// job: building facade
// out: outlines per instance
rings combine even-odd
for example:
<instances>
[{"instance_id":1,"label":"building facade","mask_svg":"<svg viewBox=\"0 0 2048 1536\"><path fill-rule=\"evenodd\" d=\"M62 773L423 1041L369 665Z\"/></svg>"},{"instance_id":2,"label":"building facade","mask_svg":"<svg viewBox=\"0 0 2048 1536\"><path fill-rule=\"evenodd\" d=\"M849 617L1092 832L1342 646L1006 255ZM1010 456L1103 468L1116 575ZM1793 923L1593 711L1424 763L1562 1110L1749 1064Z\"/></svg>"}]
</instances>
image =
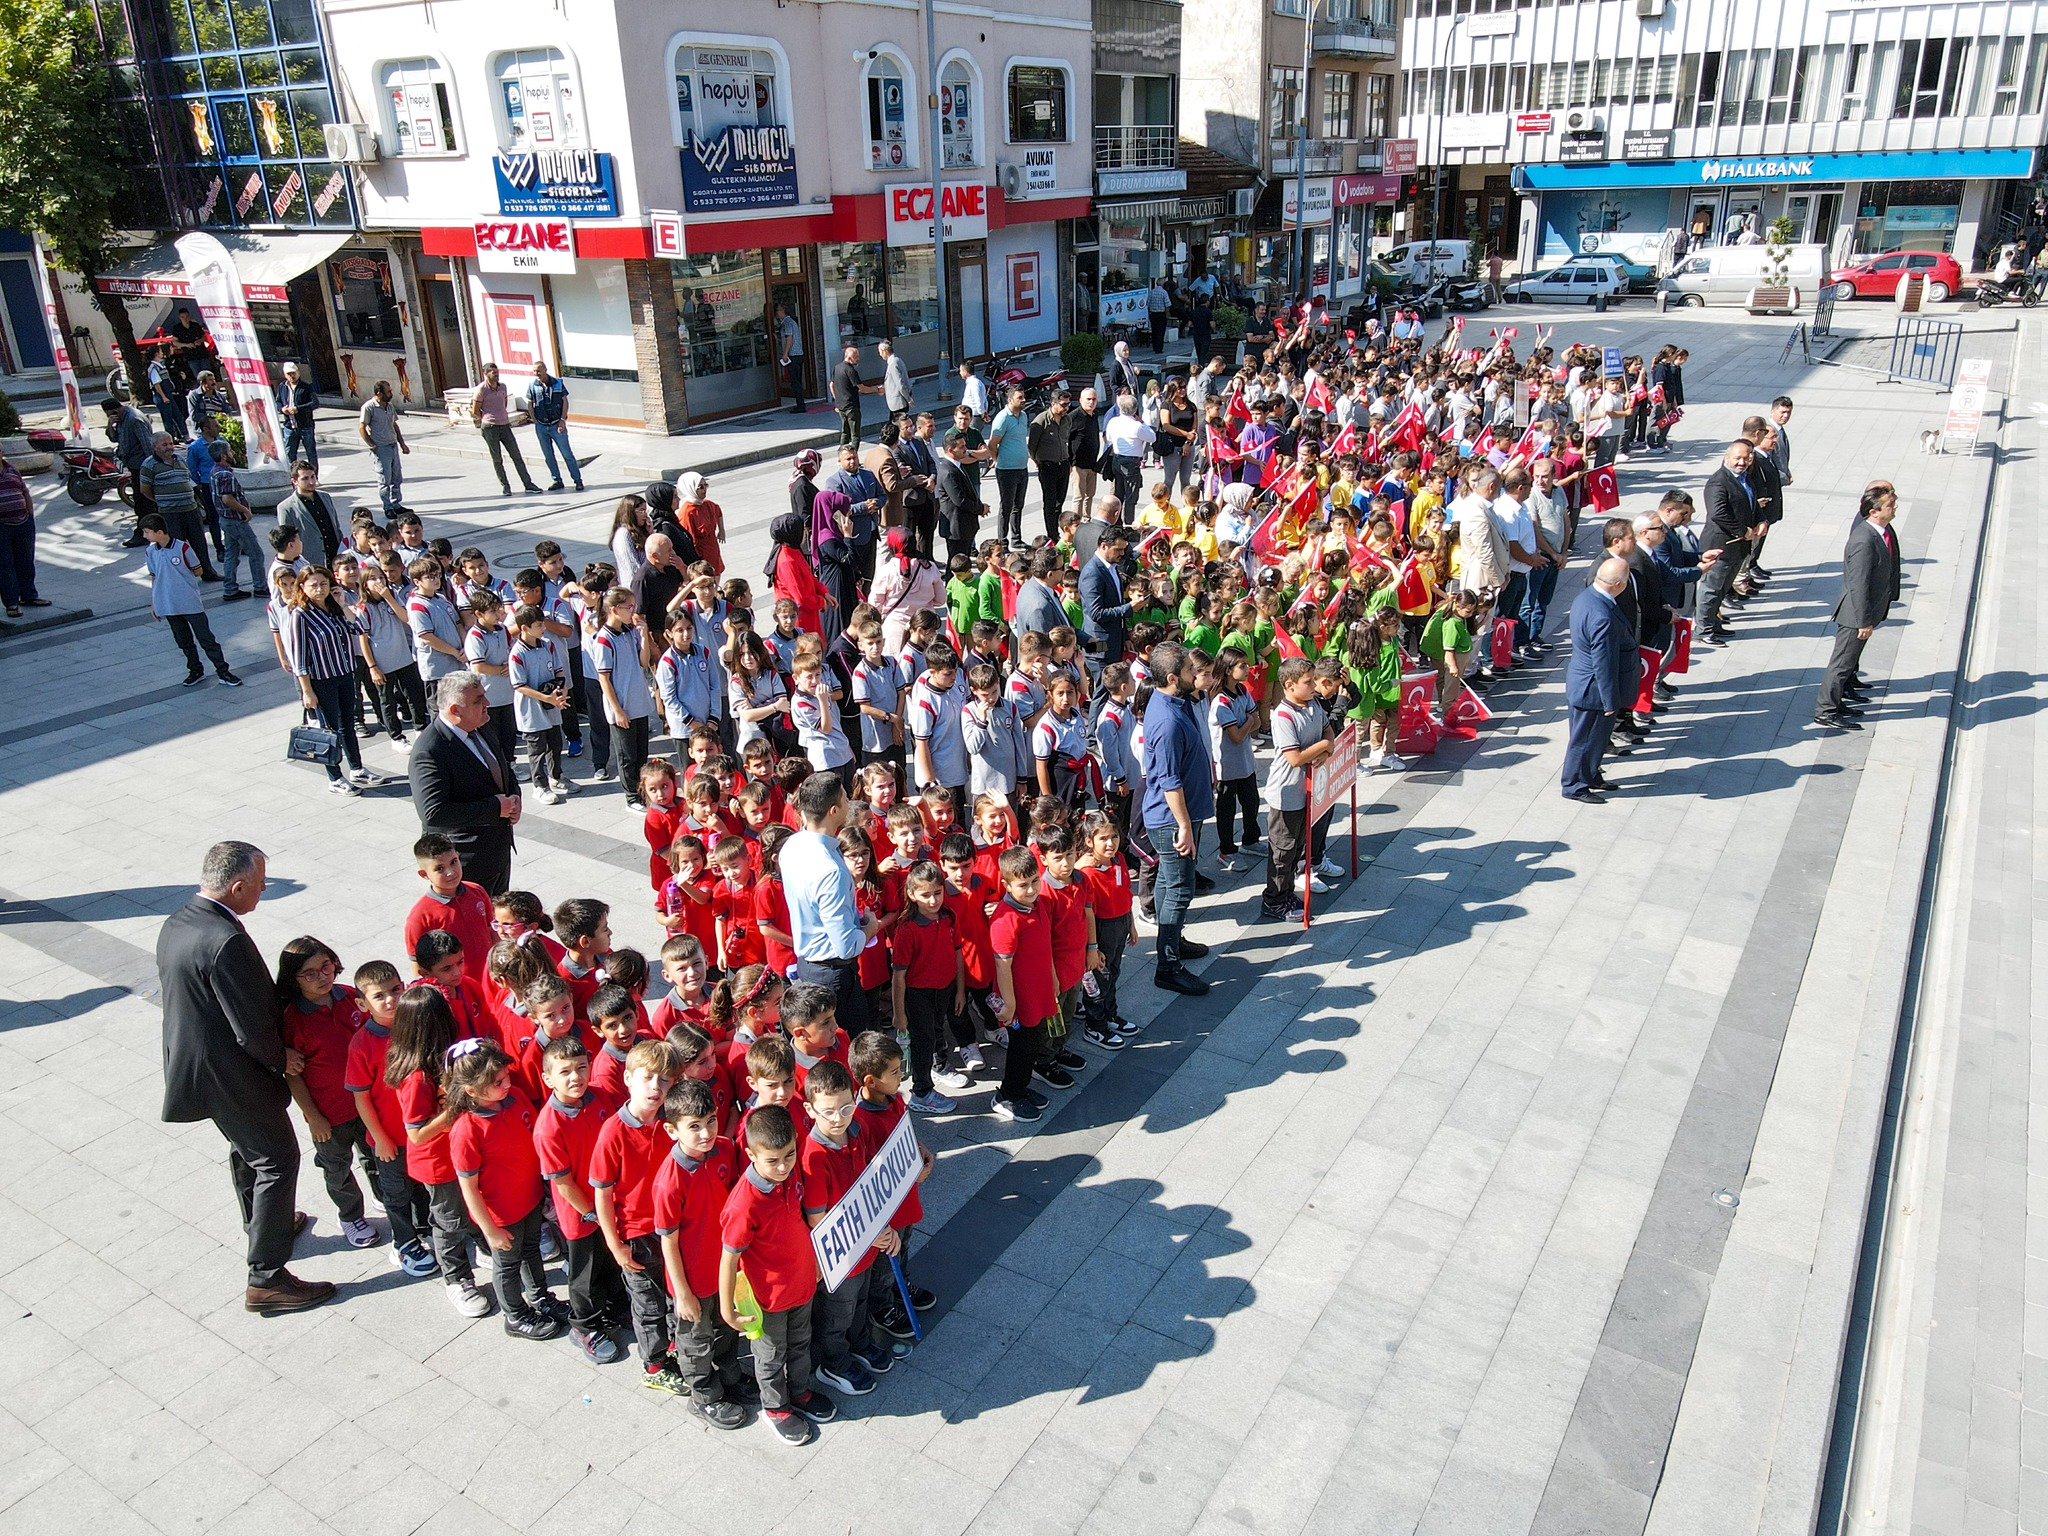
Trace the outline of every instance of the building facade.
<instances>
[{"instance_id":1,"label":"building facade","mask_svg":"<svg viewBox=\"0 0 2048 1536\"><path fill-rule=\"evenodd\" d=\"M1399 15L1394 0L1188 0L1182 93L1187 130L1210 148L1256 170L1261 183L1240 255L1243 277L1276 292L1310 292L1340 301L1362 292L1372 238L1389 234L1401 179L1389 169L1387 140L1392 132ZM1304 275L1293 270L1296 224L1300 224Z\"/></svg>"},{"instance_id":2,"label":"building facade","mask_svg":"<svg viewBox=\"0 0 2048 1536\"><path fill-rule=\"evenodd\" d=\"M1910 7L1891 3L1773 5L1757 0L1636 0L1632 4L1503 4L1496 0L1406 0L1399 128L1420 143L1421 176L1406 216L1412 236L1478 237L1526 268L1596 244L1653 257L1680 232L1688 243L1716 243L1787 217L1798 239L1829 245L1836 259L1905 247L1950 250L1964 265L2016 230L2044 136L2043 95L2048 86L2048 8L2027 2Z\"/></svg>"},{"instance_id":3,"label":"building facade","mask_svg":"<svg viewBox=\"0 0 2048 1536\"><path fill-rule=\"evenodd\" d=\"M868 371L879 374L873 343L888 338L916 371L1006 348L1054 345L1071 319L1070 229L1091 207L1088 98L1091 59L1088 0L1056 0L1023 13L949 4L936 18L939 144L928 143L926 40L919 10L857 1L781 6L629 1L572 15L539 0L452 0L430 7L380 0L326 0L326 17L349 123L376 140L359 168L363 229L425 325L424 379L430 394L465 383L486 360L519 377L543 360L570 383L573 419L672 431L786 403L774 336L777 305L802 327L807 393L815 399L843 343L860 345ZM935 264L930 189L936 155L948 227L944 278ZM951 300L952 336L938 333L940 281Z\"/></svg>"}]
</instances>

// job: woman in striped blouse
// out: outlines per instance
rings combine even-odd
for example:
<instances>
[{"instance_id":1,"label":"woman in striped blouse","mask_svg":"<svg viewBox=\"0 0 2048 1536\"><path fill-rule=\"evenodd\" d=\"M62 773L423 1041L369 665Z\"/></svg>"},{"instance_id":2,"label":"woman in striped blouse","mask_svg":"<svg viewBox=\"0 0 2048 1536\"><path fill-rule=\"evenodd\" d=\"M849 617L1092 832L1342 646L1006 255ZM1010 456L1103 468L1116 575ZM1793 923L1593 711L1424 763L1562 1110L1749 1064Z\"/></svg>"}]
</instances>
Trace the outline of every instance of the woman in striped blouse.
<instances>
[{"instance_id":1,"label":"woman in striped blouse","mask_svg":"<svg viewBox=\"0 0 2048 1536\"><path fill-rule=\"evenodd\" d=\"M354 722L352 696L355 685L355 655L362 628L335 596L331 574L325 567L314 566L302 571L288 621L288 651L305 710L316 713L323 727L338 734L348 769L346 778L338 765L326 766L332 792L353 797L369 778L363 767Z\"/></svg>"}]
</instances>

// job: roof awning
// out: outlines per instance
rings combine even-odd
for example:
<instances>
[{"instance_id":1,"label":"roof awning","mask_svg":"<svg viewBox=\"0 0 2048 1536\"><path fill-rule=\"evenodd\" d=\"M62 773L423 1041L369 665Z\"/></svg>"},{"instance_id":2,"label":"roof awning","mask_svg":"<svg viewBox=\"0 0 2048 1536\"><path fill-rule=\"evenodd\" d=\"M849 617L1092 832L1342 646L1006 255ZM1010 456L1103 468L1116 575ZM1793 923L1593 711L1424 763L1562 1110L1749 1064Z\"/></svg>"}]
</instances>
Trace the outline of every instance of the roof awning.
<instances>
[{"instance_id":1,"label":"roof awning","mask_svg":"<svg viewBox=\"0 0 2048 1536\"><path fill-rule=\"evenodd\" d=\"M1179 210L1180 196L1176 195L1133 201L1113 201L1097 200L1093 208L1097 214L1113 220L1126 222L1151 217L1171 217Z\"/></svg>"},{"instance_id":2,"label":"roof awning","mask_svg":"<svg viewBox=\"0 0 2048 1536\"><path fill-rule=\"evenodd\" d=\"M214 235L233 255L248 299L253 302L287 303L286 284L334 254L353 237L350 231L294 235L223 232ZM96 290L105 294L166 298L190 298L189 284L175 244L168 241L139 252L118 267L96 278Z\"/></svg>"}]
</instances>

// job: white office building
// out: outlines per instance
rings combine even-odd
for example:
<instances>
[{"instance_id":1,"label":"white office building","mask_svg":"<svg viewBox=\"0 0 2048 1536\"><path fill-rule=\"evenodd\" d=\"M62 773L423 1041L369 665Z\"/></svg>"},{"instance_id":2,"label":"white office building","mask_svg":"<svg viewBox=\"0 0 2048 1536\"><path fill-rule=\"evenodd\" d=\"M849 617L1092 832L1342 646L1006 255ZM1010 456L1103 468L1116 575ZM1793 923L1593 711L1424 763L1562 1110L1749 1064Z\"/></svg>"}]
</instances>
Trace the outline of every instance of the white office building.
<instances>
[{"instance_id":1,"label":"white office building","mask_svg":"<svg viewBox=\"0 0 2048 1536\"><path fill-rule=\"evenodd\" d=\"M1753 217L1759 230L1785 215L1800 240L1829 244L1836 258L1903 248L1950 250L1964 266L2020 225L2044 136L2043 96L2048 84L2048 6L2029 3L1896 4L1745 0L1615 0L1533 4L1526 0L1406 0L1398 133L1419 140L1422 171L1407 232L1458 238L1475 231L1524 268L1585 248L1589 237L1653 256L1664 230L1682 230L1693 243L1722 241Z\"/></svg>"}]
</instances>

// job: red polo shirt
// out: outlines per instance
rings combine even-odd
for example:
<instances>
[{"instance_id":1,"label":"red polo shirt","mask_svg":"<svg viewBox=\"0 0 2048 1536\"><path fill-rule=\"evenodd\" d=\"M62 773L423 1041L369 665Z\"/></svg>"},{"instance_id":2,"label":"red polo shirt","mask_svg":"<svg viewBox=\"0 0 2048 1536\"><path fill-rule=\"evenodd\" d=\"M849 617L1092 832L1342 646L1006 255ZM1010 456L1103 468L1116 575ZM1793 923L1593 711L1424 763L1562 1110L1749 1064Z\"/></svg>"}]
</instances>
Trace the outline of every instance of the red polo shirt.
<instances>
[{"instance_id":1,"label":"red polo shirt","mask_svg":"<svg viewBox=\"0 0 2048 1536\"><path fill-rule=\"evenodd\" d=\"M717 1296L721 1255L721 1223L726 1202L740 1175L742 1159L729 1138L720 1137L700 1162L690 1163L676 1142L657 1173L654 1194L655 1227L660 1235L678 1234L684 1267L683 1281L696 1298ZM678 1277L668 1276L672 1293Z\"/></svg>"},{"instance_id":2,"label":"red polo shirt","mask_svg":"<svg viewBox=\"0 0 2048 1536\"><path fill-rule=\"evenodd\" d=\"M399 1084L396 1091L403 1126L407 1131L420 1129L440 1114L442 1108L438 1086L431 1081L424 1070L416 1070ZM446 1133L423 1143L406 1143L407 1172L415 1181L429 1185L448 1183L456 1178Z\"/></svg>"},{"instance_id":3,"label":"red polo shirt","mask_svg":"<svg viewBox=\"0 0 2048 1536\"><path fill-rule=\"evenodd\" d=\"M847 1139L841 1147L833 1147L823 1139L815 1125L800 1143L799 1172L802 1184L802 1209L807 1225L813 1217L823 1217L847 1194L865 1167L872 1149L855 1117L849 1124ZM868 1270L876 1255L870 1246L848 1273L855 1276Z\"/></svg>"},{"instance_id":4,"label":"red polo shirt","mask_svg":"<svg viewBox=\"0 0 2048 1536\"><path fill-rule=\"evenodd\" d=\"M453 898L444 900L430 889L412 906L402 928L406 956L414 955L419 938L427 931L439 930L453 933L462 943L465 975L481 986L487 981L488 956L497 936L491 926L492 910L489 894L480 886L464 880Z\"/></svg>"},{"instance_id":5,"label":"red polo shirt","mask_svg":"<svg viewBox=\"0 0 2048 1536\"><path fill-rule=\"evenodd\" d=\"M404 1124L397 1089L385 1082L384 1071L390 1043L390 1033L365 1016L361 1029L356 1031L350 1042L343 1086L352 1094L366 1093L384 1133L401 1147L405 1146Z\"/></svg>"},{"instance_id":6,"label":"red polo shirt","mask_svg":"<svg viewBox=\"0 0 2048 1536\"><path fill-rule=\"evenodd\" d=\"M641 1121L633 1117L629 1106L623 1106L607 1118L599 1132L590 1165L591 1189L612 1188L619 1233L626 1241L653 1233L653 1196L655 1176L668 1147L672 1144L656 1118Z\"/></svg>"},{"instance_id":7,"label":"red polo shirt","mask_svg":"<svg viewBox=\"0 0 2048 1536\"><path fill-rule=\"evenodd\" d=\"M536 1115L533 1139L542 1177L550 1182L557 1222L565 1238L581 1238L597 1235L601 1230L594 1216L594 1196L590 1186L590 1172L597 1139L609 1115L604 1104L592 1100L588 1092L576 1105L566 1105L551 1093ZM574 1180L592 1206L593 1215L586 1219L568 1202L553 1181L563 1174Z\"/></svg>"},{"instance_id":8,"label":"red polo shirt","mask_svg":"<svg viewBox=\"0 0 2048 1536\"><path fill-rule=\"evenodd\" d=\"M738 1255L741 1269L764 1312L785 1312L809 1303L817 1290L817 1265L808 1225L801 1212L802 1175L795 1172L780 1185L768 1185L750 1165L739 1177L722 1210L720 1233L723 1250Z\"/></svg>"},{"instance_id":9,"label":"red polo shirt","mask_svg":"<svg viewBox=\"0 0 2048 1536\"><path fill-rule=\"evenodd\" d=\"M895 1131L897 1122L909 1111L901 1093L883 1101L872 1101L864 1092L856 1096L856 1124L860 1125L869 1156L876 1155ZM919 1186L913 1182L889 1223L896 1230L906 1230L920 1222L923 1214Z\"/></svg>"},{"instance_id":10,"label":"red polo shirt","mask_svg":"<svg viewBox=\"0 0 2048 1536\"><path fill-rule=\"evenodd\" d=\"M1057 987L1062 994L1079 984L1085 968L1085 957L1088 945L1087 900L1085 887L1076 879L1063 886L1056 886L1049 877L1042 877L1036 909L1045 914L1051 926L1051 944Z\"/></svg>"},{"instance_id":11,"label":"red polo shirt","mask_svg":"<svg viewBox=\"0 0 2048 1536\"><path fill-rule=\"evenodd\" d=\"M347 1086L349 1051L364 1016L354 989L337 984L326 1004L315 1005L298 998L283 1009L280 1032L284 1045L301 1053L305 1059L302 1079L318 1112L332 1124L342 1124L359 1118L353 1095Z\"/></svg>"},{"instance_id":12,"label":"red polo shirt","mask_svg":"<svg viewBox=\"0 0 2048 1536\"><path fill-rule=\"evenodd\" d=\"M953 915L942 908L937 918L928 919L914 911L904 917L892 931L890 938L893 970L904 975L907 987L922 989L952 988L958 978L960 952Z\"/></svg>"},{"instance_id":13,"label":"red polo shirt","mask_svg":"<svg viewBox=\"0 0 2048 1536\"><path fill-rule=\"evenodd\" d=\"M1041 1024L1058 1014L1058 989L1056 984L1051 923L1042 909L1043 895L1031 909L1018 908L1006 894L990 920L991 943L995 957L1010 959L1016 1010L1010 1027L1023 1028Z\"/></svg>"},{"instance_id":14,"label":"red polo shirt","mask_svg":"<svg viewBox=\"0 0 2048 1536\"><path fill-rule=\"evenodd\" d=\"M981 990L993 986L995 978L987 908L999 899L1001 888L979 873L970 872L964 889L955 891L949 884L946 897L946 908L953 919L970 986Z\"/></svg>"},{"instance_id":15,"label":"red polo shirt","mask_svg":"<svg viewBox=\"0 0 2048 1536\"><path fill-rule=\"evenodd\" d=\"M1133 904L1132 886L1124 859L1120 856L1107 867L1081 866L1076 873L1087 891L1098 921L1128 916Z\"/></svg>"},{"instance_id":16,"label":"red polo shirt","mask_svg":"<svg viewBox=\"0 0 2048 1536\"><path fill-rule=\"evenodd\" d=\"M494 1110L473 1109L460 1116L447 1137L457 1177L476 1178L480 1201L493 1221L506 1228L521 1221L539 1205L543 1192L540 1164L533 1139L536 1112L530 1100L515 1086Z\"/></svg>"}]
</instances>

